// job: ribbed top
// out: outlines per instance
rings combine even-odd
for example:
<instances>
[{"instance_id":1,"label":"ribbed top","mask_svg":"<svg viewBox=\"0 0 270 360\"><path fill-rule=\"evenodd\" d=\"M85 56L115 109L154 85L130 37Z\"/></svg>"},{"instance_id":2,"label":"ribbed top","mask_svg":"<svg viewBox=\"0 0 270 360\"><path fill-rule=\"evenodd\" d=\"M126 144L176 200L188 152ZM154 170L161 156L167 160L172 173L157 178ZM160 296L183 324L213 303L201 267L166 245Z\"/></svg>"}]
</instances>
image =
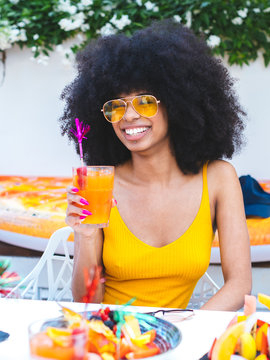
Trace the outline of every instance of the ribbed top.
<instances>
[{"instance_id":1,"label":"ribbed top","mask_svg":"<svg viewBox=\"0 0 270 360\"><path fill-rule=\"evenodd\" d=\"M211 247L214 235L212 226L207 181L207 164L203 168L203 187L201 203L197 214L190 227L177 239L169 244L159 248L151 246L138 239L127 227L122 218L116 206L112 209L109 227L104 229L103 263L104 263L106 279L105 288L104 303L113 304L123 304L135 296L136 300L132 305L162 307L185 308L187 305L198 280L204 274L208 267L210 259Z\"/></svg>"}]
</instances>

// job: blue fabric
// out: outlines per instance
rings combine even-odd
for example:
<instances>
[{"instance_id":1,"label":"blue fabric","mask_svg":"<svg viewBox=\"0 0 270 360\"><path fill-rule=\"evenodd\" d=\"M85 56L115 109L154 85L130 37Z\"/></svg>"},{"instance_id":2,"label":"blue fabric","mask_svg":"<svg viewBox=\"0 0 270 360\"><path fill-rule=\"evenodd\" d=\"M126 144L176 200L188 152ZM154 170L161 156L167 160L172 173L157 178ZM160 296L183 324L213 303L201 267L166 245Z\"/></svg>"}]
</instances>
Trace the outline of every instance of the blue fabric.
<instances>
[{"instance_id":1,"label":"blue fabric","mask_svg":"<svg viewBox=\"0 0 270 360\"><path fill-rule=\"evenodd\" d=\"M257 216L265 218L270 217L270 194L264 191L258 182L254 178L249 175L246 175L239 178L242 189L246 216Z\"/></svg>"},{"instance_id":2,"label":"blue fabric","mask_svg":"<svg viewBox=\"0 0 270 360\"><path fill-rule=\"evenodd\" d=\"M0 342L1 342L5 340L9 337L9 334L5 332L1 331L0 332Z\"/></svg>"}]
</instances>

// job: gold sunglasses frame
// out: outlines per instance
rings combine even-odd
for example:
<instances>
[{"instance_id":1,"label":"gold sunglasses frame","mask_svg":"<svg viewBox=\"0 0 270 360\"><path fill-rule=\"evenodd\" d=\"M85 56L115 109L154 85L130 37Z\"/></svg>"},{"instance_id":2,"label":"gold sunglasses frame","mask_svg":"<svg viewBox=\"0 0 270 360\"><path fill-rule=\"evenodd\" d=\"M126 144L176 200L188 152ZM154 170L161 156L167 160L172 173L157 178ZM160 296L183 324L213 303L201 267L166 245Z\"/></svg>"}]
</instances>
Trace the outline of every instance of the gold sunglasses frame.
<instances>
[{"instance_id":1,"label":"gold sunglasses frame","mask_svg":"<svg viewBox=\"0 0 270 360\"><path fill-rule=\"evenodd\" d=\"M138 95L130 97L120 98L115 99L105 102L102 109L101 108L101 112L103 112L104 118L110 123L116 123L122 120L124 117L127 111L128 103L131 103L131 105L134 110L137 114L141 116L146 117L146 116L141 115L134 107L132 101L136 98L143 96L150 96L154 98L157 104L157 110L155 114L151 116L149 116L146 118L151 118L157 114L158 110L158 105L160 102L160 100L157 100L155 96L154 95L144 94L142 95ZM122 117L122 118L117 121L114 121L114 122L107 119L104 113L104 106L109 102L116 100L122 100L125 104L125 111ZM125 100L129 98L131 98L131 100Z\"/></svg>"}]
</instances>

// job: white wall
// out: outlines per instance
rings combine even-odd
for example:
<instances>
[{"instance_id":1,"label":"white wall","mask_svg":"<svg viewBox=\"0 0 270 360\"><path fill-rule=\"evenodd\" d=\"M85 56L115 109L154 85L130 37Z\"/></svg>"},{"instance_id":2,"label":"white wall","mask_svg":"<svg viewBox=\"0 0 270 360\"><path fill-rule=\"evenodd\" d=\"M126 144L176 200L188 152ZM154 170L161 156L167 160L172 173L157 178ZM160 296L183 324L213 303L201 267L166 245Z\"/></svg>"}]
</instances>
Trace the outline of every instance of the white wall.
<instances>
[{"instance_id":1,"label":"white wall","mask_svg":"<svg viewBox=\"0 0 270 360\"><path fill-rule=\"evenodd\" d=\"M71 176L71 166L79 163L73 144L68 144L67 138L63 138L60 133L59 125L57 121L62 112L64 103L59 99L62 89L74 78L74 70L71 66L63 65L60 53L54 53L49 60L49 65L45 66L31 61L31 51L27 49L23 51L17 48L13 48L7 51L6 70L6 77L0 91L0 174L19 175L38 175ZM232 161L239 175L249 174L258 179L270 179L270 162L268 158L270 154L270 67L265 68L261 58L251 65L242 67L234 66L230 67L230 72L232 76L238 79L236 86L240 101L248 113L249 121L245 132L247 141L246 147ZM0 77L2 68L0 63Z\"/></svg>"}]
</instances>

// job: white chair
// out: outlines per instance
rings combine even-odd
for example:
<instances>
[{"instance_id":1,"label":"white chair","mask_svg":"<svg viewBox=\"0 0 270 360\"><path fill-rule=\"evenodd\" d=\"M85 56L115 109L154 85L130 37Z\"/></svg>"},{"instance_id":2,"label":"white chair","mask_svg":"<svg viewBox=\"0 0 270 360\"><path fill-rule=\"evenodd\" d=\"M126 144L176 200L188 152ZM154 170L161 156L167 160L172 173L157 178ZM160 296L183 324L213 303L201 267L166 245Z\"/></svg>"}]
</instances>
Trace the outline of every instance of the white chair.
<instances>
[{"instance_id":1,"label":"white chair","mask_svg":"<svg viewBox=\"0 0 270 360\"><path fill-rule=\"evenodd\" d=\"M196 286L193 293L188 305L188 308L197 309L201 307L204 304L220 289L219 287L209 275L206 271L205 273L199 281Z\"/></svg>"},{"instance_id":2,"label":"white chair","mask_svg":"<svg viewBox=\"0 0 270 360\"><path fill-rule=\"evenodd\" d=\"M40 300L72 301L71 284L72 278L73 260L69 254L70 252L69 247L73 245L67 241L73 229L70 227L66 227L59 229L53 233L48 242L46 249L38 262L31 272L15 287L12 290L7 297L12 296L12 294L19 292L21 298ZM42 282L45 274L47 286L43 287ZM56 255L60 252L65 255Z\"/></svg>"}]
</instances>

